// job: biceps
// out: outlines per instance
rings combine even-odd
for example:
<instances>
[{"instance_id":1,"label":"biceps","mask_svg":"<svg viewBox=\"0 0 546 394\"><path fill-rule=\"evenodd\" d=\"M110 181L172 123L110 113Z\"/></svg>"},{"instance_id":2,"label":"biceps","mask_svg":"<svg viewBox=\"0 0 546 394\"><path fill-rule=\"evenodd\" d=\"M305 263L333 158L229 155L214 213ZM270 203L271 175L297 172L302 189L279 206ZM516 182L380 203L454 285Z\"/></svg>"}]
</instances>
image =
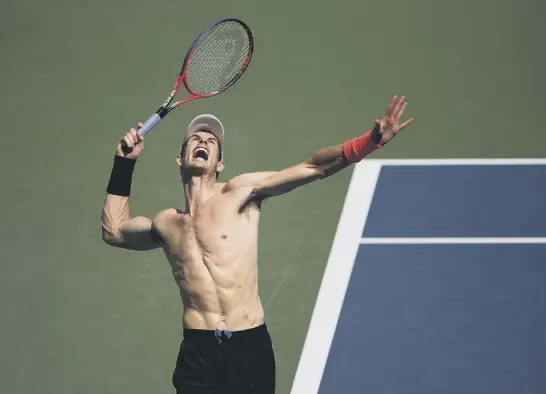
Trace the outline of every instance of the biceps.
<instances>
[{"instance_id":1,"label":"biceps","mask_svg":"<svg viewBox=\"0 0 546 394\"><path fill-rule=\"evenodd\" d=\"M277 173L273 171L268 172L260 172L243 174L235 177L229 180L224 187L223 192L231 192L240 189L244 188L248 188L253 189L265 179Z\"/></svg>"},{"instance_id":2,"label":"biceps","mask_svg":"<svg viewBox=\"0 0 546 394\"><path fill-rule=\"evenodd\" d=\"M273 196L283 194L302 186L312 182L322 176L321 172L316 167L303 165L299 165L276 173L266 178L254 189L253 193L257 195L268 196Z\"/></svg>"},{"instance_id":3,"label":"biceps","mask_svg":"<svg viewBox=\"0 0 546 394\"><path fill-rule=\"evenodd\" d=\"M143 217L134 217L123 224L120 230L120 240L115 246L126 249L142 251L155 249L163 245L162 239L155 228L151 219Z\"/></svg>"}]
</instances>

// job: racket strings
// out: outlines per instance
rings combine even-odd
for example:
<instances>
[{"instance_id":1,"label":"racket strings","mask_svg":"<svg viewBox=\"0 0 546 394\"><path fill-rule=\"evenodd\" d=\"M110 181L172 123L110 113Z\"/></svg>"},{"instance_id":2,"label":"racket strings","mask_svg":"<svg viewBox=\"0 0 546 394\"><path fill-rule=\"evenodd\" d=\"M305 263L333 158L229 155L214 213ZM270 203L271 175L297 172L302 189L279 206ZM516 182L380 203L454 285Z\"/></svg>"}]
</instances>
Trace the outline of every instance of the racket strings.
<instances>
[{"instance_id":1,"label":"racket strings","mask_svg":"<svg viewBox=\"0 0 546 394\"><path fill-rule=\"evenodd\" d=\"M208 95L221 91L240 73L248 57L250 48L250 40L246 29L235 21L229 21L217 25L202 36L196 45L187 65L186 74L187 87L195 94Z\"/></svg>"}]
</instances>

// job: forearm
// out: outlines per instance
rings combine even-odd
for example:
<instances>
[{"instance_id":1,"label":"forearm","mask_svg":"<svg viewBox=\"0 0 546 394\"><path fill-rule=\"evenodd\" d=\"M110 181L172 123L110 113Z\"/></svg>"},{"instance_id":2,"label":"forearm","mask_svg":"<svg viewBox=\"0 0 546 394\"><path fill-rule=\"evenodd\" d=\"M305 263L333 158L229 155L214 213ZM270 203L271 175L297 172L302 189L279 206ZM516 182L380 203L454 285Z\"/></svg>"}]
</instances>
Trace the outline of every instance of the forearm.
<instances>
[{"instance_id":1,"label":"forearm","mask_svg":"<svg viewBox=\"0 0 546 394\"><path fill-rule=\"evenodd\" d=\"M136 164L136 160L125 158L115 155L113 165L106 190L107 194L103 204L102 217L102 232L103 238L106 242L111 243L117 241L121 238L121 230L123 223L129 221L131 217L129 199L131 188L133 172Z\"/></svg>"},{"instance_id":2,"label":"forearm","mask_svg":"<svg viewBox=\"0 0 546 394\"><path fill-rule=\"evenodd\" d=\"M305 161L305 164L311 166L317 170L318 178L325 178L332 175L349 166L352 163L346 159L343 153L343 144L336 145L324 148L314 153L309 159Z\"/></svg>"},{"instance_id":3,"label":"forearm","mask_svg":"<svg viewBox=\"0 0 546 394\"><path fill-rule=\"evenodd\" d=\"M114 163L107 188L107 194L104 201L101 218L102 226L102 239L108 244L112 246L133 250L148 250L153 249L161 245L161 239L153 228L153 224L151 219L139 216L135 217L131 217L130 203L129 198L131 187L133 171L137 160L123 158L119 156L115 156Z\"/></svg>"},{"instance_id":4,"label":"forearm","mask_svg":"<svg viewBox=\"0 0 546 394\"><path fill-rule=\"evenodd\" d=\"M371 140L372 129L363 135L338 145L328 147L315 152L309 159L298 165L290 167L266 177L260 181L252 191L252 196L261 197L269 197L281 195L319 179L324 179L357 162L370 153L382 146Z\"/></svg>"},{"instance_id":5,"label":"forearm","mask_svg":"<svg viewBox=\"0 0 546 394\"><path fill-rule=\"evenodd\" d=\"M347 141L342 144L337 145L322 149L313 154L305 163L316 168L320 178L324 178L330 176L347 167L363 159L363 158L381 147L375 140L377 139L373 129L360 136Z\"/></svg>"}]
</instances>

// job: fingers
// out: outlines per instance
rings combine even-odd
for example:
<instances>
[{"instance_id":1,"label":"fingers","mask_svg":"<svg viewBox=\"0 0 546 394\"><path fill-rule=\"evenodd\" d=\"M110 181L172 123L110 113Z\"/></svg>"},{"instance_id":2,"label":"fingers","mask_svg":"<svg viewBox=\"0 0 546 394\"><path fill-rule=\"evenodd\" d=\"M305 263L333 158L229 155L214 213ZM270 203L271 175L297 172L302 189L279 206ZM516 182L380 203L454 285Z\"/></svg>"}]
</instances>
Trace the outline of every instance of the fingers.
<instances>
[{"instance_id":1,"label":"fingers","mask_svg":"<svg viewBox=\"0 0 546 394\"><path fill-rule=\"evenodd\" d=\"M411 124L414 120L414 118L411 118L400 125L399 128L400 132L402 130Z\"/></svg>"},{"instance_id":2,"label":"fingers","mask_svg":"<svg viewBox=\"0 0 546 394\"><path fill-rule=\"evenodd\" d=\"M402 96L398 102L397 102L395 107L393 110L392 116L396 119L400 119L407 105L407 101L405 100L405 96Z\"/></svg>"},{"instance_id":3,"label":"fingers","mask_svg":"<svg viewBox=\"0 0 546 394\"><path fill-rule=\"evenodd\" d=\"M136 139L137 137L136 143L138 143L144 140L144 138L140 133L136 132ZM141 129L143 127L143 123L142 122L138 122L136 131L137 130Z\"/></svg>"},{"instance_id":4,"label":"fingers","mask_svg":"<svg viewBox=\"0 0 546 394\"><path fill-rule=\"evenodd\" d=\"M136 142L134 138L133 137L131 132L127 132L122 138L125 143L126 146L130 148L132 148L135 146Z\"/></svg>"},{"instance_id":5,"label":"fingers","mask_svg":"<svg viewBox=\"0 0 546 394\"><path fill-rule=\"evenodd\" d=\"M396 95L394 95L388 107L386 112L387 116L393 115L392 114L392 113L396 105L397 100L398 96Z\"/></svg>"},{"instance_id":6,"label":"fingers","mask_svg":"<svg viewBox=\"0 0 546 394\"><path fill-rule=\"evenodd\" d=\"M144 140L144 138L140 133L139 134L135 128L131 128L122 138L127 146L132 148L133 147L139 143Z\"/></svg>"},{"instance_id":7,"label":"fingers","mask_svg":"<svg viewBox=\"0 0 546 394\"><path fill-rule=\"evenodd\" d=\"M143 136L138 132L137 131L134 135L134 138L136 138L136 142L137 144L142 142L144 140L144 136Z\"/></svg>"},{"instance_id":8,"label":"fingers","mask_svg":"<svg viewBox=\"0 0 546 394\"><path fill-rule=\"evenodd\" d=\"M405 109L407 105L407 102L405 96L401 96L399 100L397 95L394 95L390 102L386 112L386 116L391 116L396 119L400 119L402 116Z\"/></svg>"},{"instance_id":9,"label":"fingers","mask_svg":"<svg viewBox=\"0 0 546 394\"><path fill-rule=\"evenodd\" d=\"M129 134L135 146L137 144L139 140L138 137L138 133L135 128L131 128L128 134Z\"/></svg>"}]
</instances>

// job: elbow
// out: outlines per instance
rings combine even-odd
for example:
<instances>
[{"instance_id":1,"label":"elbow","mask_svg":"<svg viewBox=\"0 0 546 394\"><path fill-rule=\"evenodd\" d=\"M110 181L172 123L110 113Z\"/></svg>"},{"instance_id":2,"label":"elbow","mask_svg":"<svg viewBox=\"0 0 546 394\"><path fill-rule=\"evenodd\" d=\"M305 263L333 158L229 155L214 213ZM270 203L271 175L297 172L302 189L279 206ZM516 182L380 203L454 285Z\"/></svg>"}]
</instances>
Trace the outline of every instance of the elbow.
<instances>
[{"instance_id":1,"label":"elbow","mask_svg":"<svg viewBox=\"0 0 546 394\"><path fill-rule=\"evenodd\" d=\"M112 235L105 231L102 231L102 241L106 244L110 246L114 246L116 244L115 239Z\"/></svg>"},{"instance_id":2,"label":"elbow","mask_svg":"<svg viewBox=\"0 0 546 394\"><path fill-rule=\"evenodd\" d=\"M317 166L313 166L309 171L313 174L312 177L314 179L318 179L319 180L327 178L336 173L347 166L346 164L342 164L341 166L339 162L335 162L325 165Z\"/></svg>"},{"instance_id":3,"label":"elbow","mask_svg":"<svg viewBox=\"0 0 546 394\"><path fill-rule=\"evenodd\" d=\"M110 245L113 243L112 237L106 232L104 231L102 231L102 240L105 244Z\"/></svg>"},{"instance_id":4,"label":"elbow","mask_svg":"<svg viewBox=\"0 0 546 394\"><path fill-rule=\"evenodd\" d=\"M327 168L324 166L317 165L306 163L305 166L306 178L307 178L311 181L315 180L316 179L320 179L325 178L328 174Z\"/></svg>"},{"instance_id":5,"label":"elbow","mask_svg":"<svg viewBox=\"0 0 546 394\"><path fill-rule=\"evenodd\" d=\"M327 168L317 167L318 168L314 169L313 179L317 179L320 180L326 178L330 175Z\"/></svg>"},{"instance_id":6,"label":"elbow","mask_svg":"<svg viewBox=\"0 0 546 394\"><path fill-rule=\"evenodd\" d=\"M120 243L120 238L107 229L103 228L102 231L102 241L106 244L110 246L118 246Z\"/></svg>"}]
</instances>

